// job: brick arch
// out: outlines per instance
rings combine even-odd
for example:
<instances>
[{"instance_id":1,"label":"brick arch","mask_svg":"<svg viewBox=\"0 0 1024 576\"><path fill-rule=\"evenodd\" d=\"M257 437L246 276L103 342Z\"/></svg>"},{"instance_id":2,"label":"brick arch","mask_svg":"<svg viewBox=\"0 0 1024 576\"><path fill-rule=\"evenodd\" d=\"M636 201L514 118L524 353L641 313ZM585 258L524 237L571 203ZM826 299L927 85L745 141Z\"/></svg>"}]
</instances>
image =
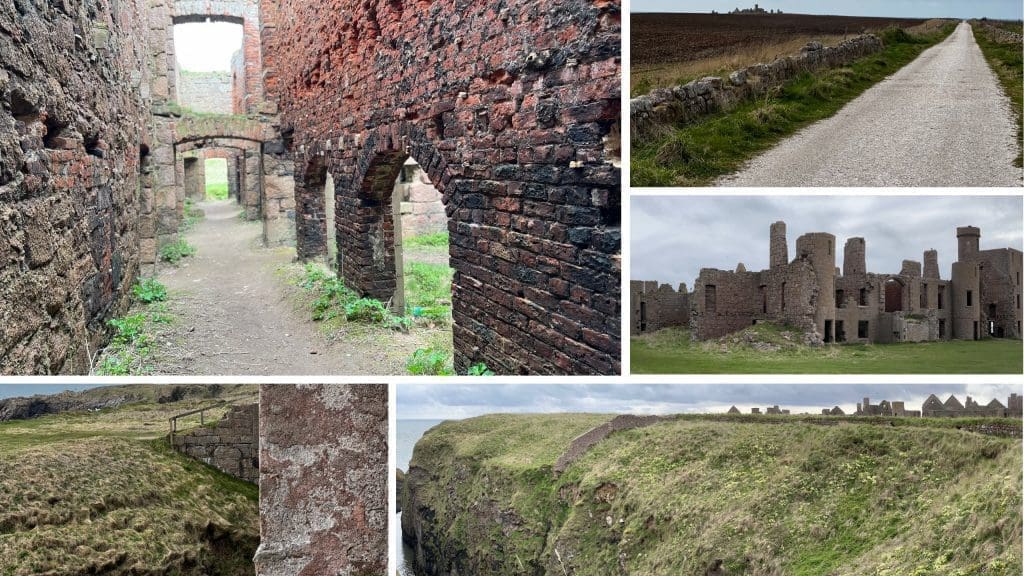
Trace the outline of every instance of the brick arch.
<instances>
[{"instance_id":1,"label":"brick arch","mask_svg":"<svg viewBox=\"0 0 1024 576\"><path fill-rule=\"evenodd\" d=\"M384 275L389 266L357 266L354 257L373 262L371 228L385 218L380 201L407 147L442 193L449 222L451 265L456 269L453 290L455 361L459 371L478 361L503 374L612 374L620 371L620 170L607 145L620 111L620 3L583 0L511 0L497 4L484 0L430 5L430 27L410 26L396 3L385 0L341 0L332 4L293 0L263 1L265 85L281 111L281 124L293 127L297 164L323 154L336 184L339 228L352 223L346 278L382 295L393 287ZM319 194L301 190L299 224L307 229L309 239L299 256L320 255Z\"/></svg>"}]
</instances>

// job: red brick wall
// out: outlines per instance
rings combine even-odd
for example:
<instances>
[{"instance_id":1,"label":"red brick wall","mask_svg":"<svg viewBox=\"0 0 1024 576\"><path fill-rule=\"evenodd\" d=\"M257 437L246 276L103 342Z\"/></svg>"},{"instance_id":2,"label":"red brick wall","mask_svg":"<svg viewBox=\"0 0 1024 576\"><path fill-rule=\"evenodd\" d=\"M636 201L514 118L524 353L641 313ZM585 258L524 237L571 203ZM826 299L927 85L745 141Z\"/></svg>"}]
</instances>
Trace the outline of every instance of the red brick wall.
<instances>
[{"instance_id":1,"label":"red brick wall","mask_svg":"<svg viewBox=\"0 0 1024 576\"><path fill-rule=\"evenodd\" d=\"M610 163L602 140L619 117L620 7L617 1L560 0L444 3L388 0L264 1L262 6L265 89L279 103L284 129L293 131L292 151L295 156L298 248L303 259L326 254L322 185L324 170L331 170L336 184L339 263L349 285L361 292L385 300L395 290L390 195L400 165L410 153L444 195L451 237L456 360L459 369L480 361L501 373L619 373L620 290L619 169Z\"/></svg>"}]
</instances>

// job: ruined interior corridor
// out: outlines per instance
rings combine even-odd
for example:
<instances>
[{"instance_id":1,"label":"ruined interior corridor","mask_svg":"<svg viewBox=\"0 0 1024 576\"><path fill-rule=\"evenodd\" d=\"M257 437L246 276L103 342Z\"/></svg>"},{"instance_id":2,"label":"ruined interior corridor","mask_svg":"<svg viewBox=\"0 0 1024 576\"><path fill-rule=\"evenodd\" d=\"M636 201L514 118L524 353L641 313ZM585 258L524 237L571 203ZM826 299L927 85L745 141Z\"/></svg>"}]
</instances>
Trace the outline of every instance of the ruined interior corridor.
<instances>
[{"instance_id":1,"label":"ruined interior corridor","mask_svg":"<svg viewBox=\"0 0 1024 576\"><path fill-rule=\"evenodd\" d=\"M197 249L195 256L183 260L180 267L162 266L156 278L170 290L168 310L174 320L159 333L152 365L154 373L172 375L258 374L277 375L358 374L403 373L406 358L437 335L435 331L418 329L405 333L367 327L342 340L330 341L310 318L309 306L298 289L289 285L287 274L294 258L294 249L286 247L263 248L260 222L248 222L239 217L240 207L232 200L202 202L196 206L206 214L184 238Z\"/></svg>"},{"instance_id":2,"label":"ruined interior corridor","mask_svg":"<svg viewBox=\"0 0 1024 576\"><path fill-rule=\"evenodd\" d=\"M181 358L147 369L146 360L102 364L102 374L189 373L360 373L345 361L350 353L377 373L404 373L414 351L447 353L444 373L553 374L618 374L621 370L621 175L618 150L621 66L619 1L553 0L421 5L404 1L197 0L22 0L0 4L0 374L90 374L116 347L149 350L168 358L168 344ZM317 342L312 320L293 325L295 309L275 265L336 263L337 276L316 280L332 300L332 318L368 320L363 334L345 330L346 346L310 355ZM438 227L436 247L447 244L447 257L429 256L441 269L419 277L451 281L450 298L435 280L429 297L410 304L428 317L405 317L401 227L394 216L407 214ZM199 184L207 158L227 162L228 189L250 227L209 207L211 217L190 231L188 206L203 202ZM233 31L230 59L207 71L187 62L186 26L220 23ZM164 317L154 346L139 331L140 307L154 279L168 283L171 324ZM391 194L414 158L423 175L406 174L400 202ZM435 322L450 326L450 337L439 345L431 334ZM411 348L424 322L431 342ZM428 181L439 202L422 203ZM390 361L393 341L401 341L402 358ZM379 327L406 328L412 332L371 333Z\"/></svg>"}]
</instances>

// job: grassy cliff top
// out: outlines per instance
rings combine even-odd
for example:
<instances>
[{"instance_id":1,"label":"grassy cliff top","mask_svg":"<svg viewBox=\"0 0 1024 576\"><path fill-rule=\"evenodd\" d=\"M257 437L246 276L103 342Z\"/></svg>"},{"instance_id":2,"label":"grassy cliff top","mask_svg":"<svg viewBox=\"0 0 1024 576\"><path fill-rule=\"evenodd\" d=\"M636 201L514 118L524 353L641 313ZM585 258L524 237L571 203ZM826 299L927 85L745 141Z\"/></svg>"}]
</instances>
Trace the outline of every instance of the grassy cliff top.
<instances>
[{"instance_id":1,"label":"grassy cliff top","mask_svg":"<svg viewBox=\"0 0 1024 576\"><path fill-rule=\"evenodd\" d=\"M682 419L611 436L570 467L558 482L579 494L564 525L548 547L577 543L581 574L600 574L600 564L624 556L632 574L697 574L721 560L726 574L849 575L913 574L918 575L1020 574L1021 570L1021 440L985 436L942 427L898 427L858 425L821 426L802 422L745 425L696 419ZM618 543L613 549L598 544L610 540ZM595 524L594 517L612 521Z\"/></svg>"},{"instance_id":2,"label":"grassy cliff top","mask_svg":"<svg viewBox=\"0 0 1024 576\"><path fill-rule=\"evenodd\" d=\"M416 466L425 461L434 461L441 452L451 452L455 457L468 459L478 463L520 469L529 469L552 465L574 438L596 426L613 419L614 415L590 414L534 414L528 415L494 414L464 420L446 421L428 431L416 445L410 467Z\"/></svg>"},{"instance_id":3,"label":"grassy cliff top","mask_svg":"<svg viewBox=\"0 0 1024 576\"><path fill-rule=\"evenodd\" d=\"M257 488L171 450L162 436L167 432L167 417L210 402L207 398L165 403L143 402L92 412L75 412L0 423L0 576L39 574L253 574L251 559L259 540ZM112 389L97 389L94 395L115 393Z\"/></svg>"}]
</instances>

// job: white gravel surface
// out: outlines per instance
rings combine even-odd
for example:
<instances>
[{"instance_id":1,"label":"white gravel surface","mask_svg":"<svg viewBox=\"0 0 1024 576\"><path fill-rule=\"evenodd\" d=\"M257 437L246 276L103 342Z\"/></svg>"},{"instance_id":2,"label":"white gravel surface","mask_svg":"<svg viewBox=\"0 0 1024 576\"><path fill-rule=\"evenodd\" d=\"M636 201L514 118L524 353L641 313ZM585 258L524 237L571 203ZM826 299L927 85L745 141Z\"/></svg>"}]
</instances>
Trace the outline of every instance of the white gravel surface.
<instances>
[{"instance_id":1,"label":"white gravel surface","mask_svg":"<svg viewBox=\"0 0 1024 576\"><path fill-rule=\"evenodd\" d=\"M949 38L921 54L917 59L861 95L832 117L805 128L752 161L737 174L720 179L716 186L904 186L913 187L1022 186L1022 169L1012 166L1018 152L1016 121L1007 98L974 39L971 27L963 22Z\"/></svg>"}]
</instances>

